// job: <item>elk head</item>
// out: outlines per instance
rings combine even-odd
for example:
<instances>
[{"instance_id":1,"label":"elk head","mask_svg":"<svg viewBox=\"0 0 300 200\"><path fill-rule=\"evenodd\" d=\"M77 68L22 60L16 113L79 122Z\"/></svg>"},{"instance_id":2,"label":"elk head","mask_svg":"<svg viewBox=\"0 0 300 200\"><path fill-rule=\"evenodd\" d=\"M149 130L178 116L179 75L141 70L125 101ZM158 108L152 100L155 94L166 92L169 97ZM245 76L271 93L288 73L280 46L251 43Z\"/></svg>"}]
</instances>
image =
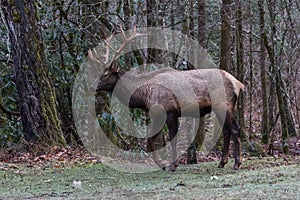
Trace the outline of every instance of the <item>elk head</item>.
<instances>
[{"instance_id":1,"label":"elk head","mask_svg":"<svg viewBox=\"0 0 300 200\"><path fill-rule=\"evenodd\" d=\"M123 40L123 42L121 46L117 49L113 48L111 44L111 40L113 36L113 35L105 40L106 48L106 54L101 56L104 57L104 60L100 59L99 58L98 54L95 49L88 52L89 56L93 61L102 65L106 66L103 73L99 79L97 84L96 91L104 90L105 91L113 91L114 88L116 84L120 78L124 73L124 71L123 70L119 68L117 60L116 60L120 53L126 46L129 43L137 37L139 36L148 35L148 34L137 33L137 30L135 26L132 33L128 38L122 28L123 27L120 27ZM110 49L114 54L114 56L109 60Z\"/></svg>"},{"instance_id":2,"label":"elk head","mask_svg":"<svg viewBox=\"0 0 300 200\"><path fill-rule=\"evenodd\" d=\"M112 92L116 84L120 78L123 73L120 73L121 69L119 68L118 63L117 61L114 61L109 67L105 68L104 72L103 73L99 80L96 88L96 92L103 90L105 91Z\"/></svg>"}]
</instances>

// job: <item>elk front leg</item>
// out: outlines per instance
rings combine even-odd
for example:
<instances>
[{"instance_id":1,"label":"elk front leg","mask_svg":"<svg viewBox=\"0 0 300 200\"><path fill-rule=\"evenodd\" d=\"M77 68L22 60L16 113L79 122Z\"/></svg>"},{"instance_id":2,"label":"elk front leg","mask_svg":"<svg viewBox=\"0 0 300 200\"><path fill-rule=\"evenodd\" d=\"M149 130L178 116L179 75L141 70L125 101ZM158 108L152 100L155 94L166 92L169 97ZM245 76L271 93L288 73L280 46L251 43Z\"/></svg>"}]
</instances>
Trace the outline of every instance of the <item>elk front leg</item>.
<instances>
[{"instance_id":1,"label":"elk front leg","mask_svg":"<svg viewBox=\"0 0 300 200\"><path fill-rule=\"evenodd\" d=\"M176 134L177 136L178 128L179 124L177 115L174 113L168 113L167 118L167 124L169 131L169 138L171 145L171 163L169 167L169 170L173 172L174 171L175 171L178 165L177 158L177 153L176 149L177 143L177 139Z\"/></svg>"},{"instance_id":2,"label":"elk front leg","mask_svg":"<svg viewBox=\"0 0 300 200\"><path fill-rule=\"evenodd\" d=\"M165 164L163 164L161 160L158 152L163 146L163 135L161 132L162 127L163 129L164 121L162 124L161 116L162 116L159 109L161 107L154 107L150 110L149 114L151 122L150 124L147 141L147 147L148 145L150 151L152 154L154 162L162 169L165 170Z\"/></svg>"},{"instance_id":3,"label":"elk front leg","mask_svg":"<svg viewBox=\"0 0 300 200\"><path fill-rule=\"evenodd\" d=\"M223 143L222 157L220 162L218 166L218 168L223 168L228 161L229 148L230 142L230 135L231 137L230 131L228 131L224 126L223 131L223 136L224 140L223 141L224 145Z\"/></svg>"},{"instance_id":4,"label":"elk front leg","mask_svg":"<svg viewBox=\"0 0 300 200\"><path fill-rule=\"evenodd\" d=\"M153 159L156 164L162 169L165 170L166 167L165 166L162 162L158 153L158 151L163 145L163 136L159 131L159 133L147 138L147 141L148 151L152 153Z\"/></svg>"}]
</instances>

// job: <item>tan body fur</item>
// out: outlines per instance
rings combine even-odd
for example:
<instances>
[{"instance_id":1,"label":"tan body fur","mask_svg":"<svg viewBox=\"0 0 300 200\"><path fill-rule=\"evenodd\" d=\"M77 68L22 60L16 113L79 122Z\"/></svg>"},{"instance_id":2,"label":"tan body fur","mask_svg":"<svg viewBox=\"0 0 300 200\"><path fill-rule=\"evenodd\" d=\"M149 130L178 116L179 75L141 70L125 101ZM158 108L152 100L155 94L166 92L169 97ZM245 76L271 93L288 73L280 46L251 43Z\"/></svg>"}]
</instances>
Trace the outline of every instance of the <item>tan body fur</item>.
<instances>
[{"instance_id":1,"label":"tan body fur","mask_svg":"<svg viewBox=\"0 0 300 200\"><path fill-rule=\"evenodd\" d=\"M224 167L228 160L228 154L230 137L233 136L235 147L235 162L234 169L237 169L241 163L241 145L239 132L239 128L235 120L233 111L240 91L244 89L244 85L230 74L220 69L203 69L184 71L179 71L169 68L161 69L153 72L145 73L139 73L133 70L126 72L114 65L106 68L97 86L97 90L116 91L116 95L124 104L128 103L129 108L139 108L143 109L147 112L153 110L152 115L153 126L155 126L156 116L159 116L164 111L167 115L166 123L169 129L169 137L171 141L172 149L172 163L169 170L174 171L176 168L176 143L175 139L178 129L178 118L188 116L197 118L202 117L213 110L221 120L221 112L224 111L225 115L223 132L224 136L224 142L223 157L218 167ZM154 152L154 159L163 169L164 167L158 160L154 143L155 139L159 133L159 132L148 138L148 143L150 150ZM151 109L159 104L164 109ZM129 98L129 102L124 101Z\"/></svg>"}]
</instances>

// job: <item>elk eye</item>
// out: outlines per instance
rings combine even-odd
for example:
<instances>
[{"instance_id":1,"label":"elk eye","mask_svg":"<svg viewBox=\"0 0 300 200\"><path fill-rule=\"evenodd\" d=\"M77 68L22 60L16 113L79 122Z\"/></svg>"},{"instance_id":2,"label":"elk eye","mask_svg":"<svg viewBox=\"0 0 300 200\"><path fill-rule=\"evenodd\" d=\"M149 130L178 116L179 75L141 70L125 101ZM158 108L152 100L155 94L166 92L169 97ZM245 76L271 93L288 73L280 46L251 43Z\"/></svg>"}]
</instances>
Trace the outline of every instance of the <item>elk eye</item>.
<instances>
[{"instance_id":1,"label":"elk eye","mask_svg":"<svg viewBox=\"0 0 300 200\"><path fill-rule=\"evenodd\" d=\"M104 74L103 77L106 78L108 77L108 74Z\"/></svg>"}]
</instances>

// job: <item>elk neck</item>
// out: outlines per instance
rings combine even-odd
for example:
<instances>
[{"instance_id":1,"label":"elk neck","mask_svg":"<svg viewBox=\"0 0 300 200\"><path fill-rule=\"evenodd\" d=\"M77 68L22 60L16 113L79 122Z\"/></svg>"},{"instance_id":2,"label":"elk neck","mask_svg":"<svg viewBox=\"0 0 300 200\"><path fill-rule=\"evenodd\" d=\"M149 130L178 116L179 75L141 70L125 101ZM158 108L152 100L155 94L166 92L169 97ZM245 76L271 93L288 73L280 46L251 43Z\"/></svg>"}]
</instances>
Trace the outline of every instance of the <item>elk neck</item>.
<instances>
[{"instance_id":1,"label":"elk neck","mask_svg":"<svg viewBox=\"0 0 300 200\"><path fill-rule=\"evenodd\" d=\"M122 69L118 73L120 78L116 85L114 89L114 94L122 104L123 104L130 107L128 108L138 108L145 109L145 101L146 95L143 94L143 89L142 91L141 87L136 87L139 85L143 85L141 81L144 80L139 77L139 75L134 72L132 73L130 72L126 73L126 71Z\"/></svg>"}]
</instances>

